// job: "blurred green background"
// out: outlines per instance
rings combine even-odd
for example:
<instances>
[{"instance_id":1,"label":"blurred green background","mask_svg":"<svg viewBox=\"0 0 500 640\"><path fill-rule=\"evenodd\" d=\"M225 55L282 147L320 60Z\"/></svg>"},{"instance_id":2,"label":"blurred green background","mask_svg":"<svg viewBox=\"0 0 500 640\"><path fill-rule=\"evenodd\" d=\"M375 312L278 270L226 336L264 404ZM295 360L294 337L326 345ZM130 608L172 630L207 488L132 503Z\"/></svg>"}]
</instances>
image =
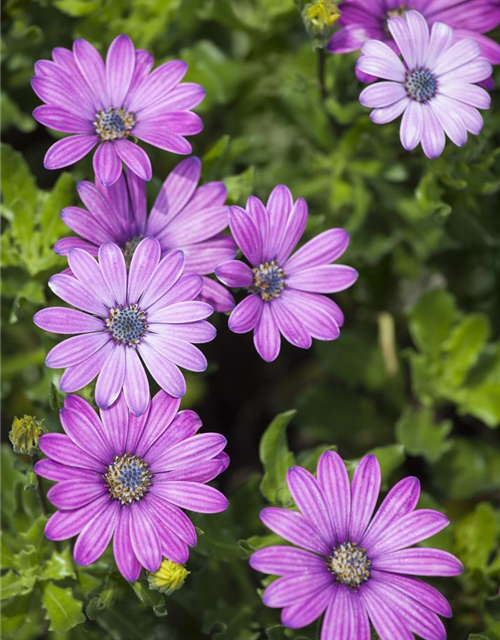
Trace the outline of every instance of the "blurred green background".
<instances>
[{"instance_id":1,"label":"blurred green background","mask_svg":"<svg viewBox=\"0 0 500 640\"><path fill-rule=\"evenodd\" d=\"M419 149L409 154L400 146L397 123L376 127L357 101L362 87L353 74L356 55L326 56L326 98L322 99L318 79L318 55L304 27L299 7L290 0L7 0L3 5L2 74L2 317L3 357L2 380L2 501L3 633L6 638L215 640L316 639L320 625L289 632L279 625L279 613L260 604L260 577L248 568L247 559L252 550L276 540L259 524L258 513L265 504L289 505L283 474L294 461L313 470L320 452L333 446L352 463L374 449L383 467L384 490L406 474L418 475L425 490L420 505L445 511L453 525L427 543L457 553L467 571L458 579L433 581L451 601L455 617L447 623L451 640L499 640L500 524L500 337L500 110L497 90L482 133L460 150L449 143L441 158L429 162ZM57 135L34 122L29 113L39 103L29 84L35 60L50 57L53 46L70 47L74 37L87 38L103 52L119 33L129 33L136 46L153 52L157 64L177 57L189 62L188 80L203 84L208 95L198 110L206 128L191 140L194 153L203 159L203 180L224 180L231 203L243 204L252 192L265 200L275 184L283 183L309 203L308 238L329 227L346 227L352 240L344 261L361 272L355 287L335 297L347 316L339 341L316 344L305 353L284 344L279 360L269 365L258 359L250 336L230 334L225 316L217 317L218 338L204 349L210 363L207 373L189 377L185 404L199 412L206 429L227 435L232 464L217 484L230 496L230 509L222 515L192 517L203 534L187 565L191 572L183 589L168 598L149 590L145 578L131 587L117 573L109 551L96 565L82 569L73 565L69 542L55 545L43 540L44 514L35 489L30 458L13 454L7 436L13 416L36 415L49 430L60 430L57 413L61 399L57 386L60 373L43 367L44 357L56 339L36 329L30 318L40 307L57 302L46 286L49 277L66 266L51 250L55 241L68 233L58 214L63 207L77 203L75 182L92 177L89 157L66 172L44 170L42 157ZM148 188L151 201L179 157L148 147L155 175Z\"/></svg>"}]
</instances>

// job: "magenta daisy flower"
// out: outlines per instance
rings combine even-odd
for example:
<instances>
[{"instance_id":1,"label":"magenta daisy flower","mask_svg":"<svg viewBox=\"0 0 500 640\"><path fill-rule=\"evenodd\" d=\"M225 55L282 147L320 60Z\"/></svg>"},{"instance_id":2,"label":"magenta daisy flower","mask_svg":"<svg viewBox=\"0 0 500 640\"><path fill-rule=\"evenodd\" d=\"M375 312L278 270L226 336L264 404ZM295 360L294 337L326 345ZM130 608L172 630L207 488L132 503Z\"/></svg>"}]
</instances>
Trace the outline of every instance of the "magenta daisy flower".
<instances>
[{"instance_id":1,"label":"magenta daisy flower","mask_svg":"<svg viewBox=\"0 0 500 640\"><path fill-rule=\"evenodd\" d=\"M490 108L490 95L475 83L485 79L491 74L491 64L482 56L478 44L472 40L461 40L453 45L453 31L448 25L435 22L430 33L425 19L417 11L408 11L405 19L398 17L391 18L388 22L388 27L403 54L403 63L390 47L380 41L369 40L362 47L363 56L358 60L357 68L387 81L370 85L361 92L360 101L365 107L374 108L370 115L372 121L378 124L384 124L393 120L402 114L400 136L403 147L408 150L414 149L420 142L425 154L430 158L435 158L442 153L445 143L445 134L456 146L463 146L467 140L467 132L478 134L483 126L483 120L478 110Z\"/></svg>"},{"instance_id":2,"label":"magenta daisy flower","mask_svg":"<svg viewBox=\"0 0 500 640\"><path fill-rule=\"evenodd\" d=\"M33 320L37 326L51 332L63 334L79 334L58 344L47 354L46 365L51 368L66 368L60 382L61 391L68 393L81 389L98 376L95 391L96 404L103 409L111 407L123 389L125 401L134 415L143 415L150 401L149 385L143 362L161 388L174 397L185 395L186 383L179 366L192 371L204 371L207 365L206 357L192 344L207 342L215 337L215 328L204 320L214 312L211 306L196 299L202 287L201 277L195 274L183 274L184 257L181 251L171 252L160 261L161 246L155 238L145 238L135 250L128 272L122 251L115 243L105 243L98 251L99 263L83 249L72 249L67 257L73 275L57 274L50 279L49 286L57 296L77 308L49 307L36 313Z\"/></svg>"},{"instance_id":3,"label":"magenta daisy flower","mask_svg":"<svg viewBox=\"0 0 500 640\"><path fill-rule=\"evenodd\" d=\"M254 332L254 344L260 356L268 362L275 360L280 352L281 335L292 344L301 348L310 348L313 339L334 340L339 336L339 328L343 323L343 314L337 304L322 294L341 291L349 287L356 281L358 274L352 267L330 264L345 252L349 241L348 233L341 229L327 230L307 243L291 256L305 229L308 213L306 201L300 197L294 204L292 194L286 186L278 185L272 192L265 207L254 195L249 198L246 210L236 206L230 208L230 229L245 258L250 262L250 266L239 260L230 260L219 265L215 271L217 277L227 286L245 288L248 293L247 297L235 307L229 319L229 328L236 333Z\"/></svg>"},{"instance_id":4,"label":"magenta daisy flower","mask_svg":"<svg viewBox=\"0 0 500 640\"><path fill-rule=\"evenodd\" d=\"M360 49L367 40L374 39L385 42L397 52L402 51L388 28L388 20L394 16L405 17L410 8L420 12L431 26L438 21L448 25L454 29L454 41L466 38L472 38L478 43L482 54L493 64L500 64L500 44L482 34L495 29L500 23L500 3L496 0L463 0L459 2L455 0L416 0L406 3L396 0L344 0L341 5L341 17L337 23L342 28L332 36L328 48L333 53L346 53Z\"/></svg>"},{"instance_id":5,"label":"magenta daisy flower","mask_svg":"<svg viewBox=\"0 0 500 640\"><path fill-rule=\"evenodd\" d=\"M185 272L202 274L203 282L200 298L208 302L219 312L230 311L234 305L233 297L222 285L208 277L219 263L235 257L236 247L232 238L220 232L228 226L228 207L224 205L227 193L225 186L220 182L211 182L198 187L201 171L201 161L194 156L179 163L165 181L148 217L145 182L131 172L124 172L113 186L105 188L85 181L78 184L79 196L89 211L79 207L69 207L63 210L61 215L66 225L81 237L69 237L59 240L54 247L56 254L67 255L72 248L82 248L97 257L101 243L113 242L122 248L128 265L138 243L146 236L156 237L160 244L162 257L172 250L181 249L185 257Z\"/></svg>"},{"instance_id":6,"label":"magenta daisy flower","mask_svg":"<svg viewBox=\"0 0 500 640\"><path fill-rule=\"evenodd\" d=\"M44 162L45 169L58 169L75 163L99 145L93 159L94 172L105 187L114 184L121 175L123 162L142 179L151 180L151 164L146 152L128 138L136 138L164 150L183 155L191 154L191 146L183 136L197 134L202 130L201 118L190 111L203 100L205 93L200 85L189 83L180 84L187 70L187 64L181 61L169 61L150 73L154 63L153 57L144 50L136 50L128 35L120 35L110 44L105 63L93 45L80 38L74 42L73 51L58 47L52 51L53 61L41 60L36 63L32 86L36 94L45 104L36 108L33 113L34 118L43 125L61 132L75 134L58 141L48 149Z\"/></svg>"},{"instance_id":7,"label":"magenta daisy flower","mask_svg":"<svg viewBox=\"0 0 500 640\"><path fill-rule=\"evenodd\" d=\"M370 620L381 640L413 640L413 633L429 640L444 640L447 632L438 616L450 617L452 613L448 602L435 588L411 576L454 576L462 572L463 566L454 556L442 550L412 546L440 531L450 523L440 512L427 509L415 510L420 495L420 485L417 478L409 477L402 480L391 490L376 512L375 510L381 482L380 467L374 455L365 455L356 469L351 486L345 465L337 453L330 451L323 454L318 462L317 479L302 467L292 467L287 474L288 487L300 512L279 508L266 508L261 513L261 519L272 531L299 548L292 546L274 546L258 550L250 558L250 565L260 572L281 576L264 591L263 600L268 607L283 608L281 620L288 628L299 628L308 625L325 613L322 625L321 640L370 639Z\"/></svg>"},{"instance_id":8,"label":"magenta daisy flower","mask_svg":"<svg viewBox=\"0 0 500 640\"><path fill-rule=\"evenodd\" d=\"M128 582L137 580L143 566L147 571L156 571L164 557L181 564L187 561L190 547L197 545L196 530L182 509L205 513L216 513L227 509L227 500L218 490L205 484L227 469L229 458L223 451L227 439L216 433L196 434L203 424L197 414L189 410L178 412L180 401L161 391L153 398L147 413L138 418L128 411L122 395L112 407L102 410L100 418L89 404L78 396L67 396L60 417L66 434L54 433L46 434L40 438L39 447L49 458L38 461L35 466L36 474L58 483L48 490L48 497L57 510L46 523L45 534L49 540L65 540L78 535L74 549L75 563L83 566L95 562L104 552L112 538L115 560L119 570Z\"/></svg>"}]
</instances>

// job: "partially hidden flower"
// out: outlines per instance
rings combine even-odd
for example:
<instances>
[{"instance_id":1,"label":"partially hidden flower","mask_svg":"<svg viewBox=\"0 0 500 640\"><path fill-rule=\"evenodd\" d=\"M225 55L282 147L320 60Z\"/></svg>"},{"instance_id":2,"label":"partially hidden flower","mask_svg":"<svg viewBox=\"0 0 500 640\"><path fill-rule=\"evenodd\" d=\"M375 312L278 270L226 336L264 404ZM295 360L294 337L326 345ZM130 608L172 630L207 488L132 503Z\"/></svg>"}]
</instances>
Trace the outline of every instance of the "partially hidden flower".
<instances>
[{"instance_id":1,"label":"partially hidden flower","mask_svg":"<svg viewBox=\"0 0 500 640\"><path fill-rule=\"evenodd\" d=\"M157 571L148 573L148 577L149 588L165 594L170 595L181 588L190 572L182 565L165 558Z\"/></svg>"},{"instance_id":2,"label":"partially hidden flower","mask_svg":"<svg viewBox=\"0 0 500 640\"><path fill-rule=\"evenodd\" d=\"M151 164L147 153L129 138L136 138L164 150L183 155L191 154L191 146L184 136L198 134L202 129L202 120L190 111L204 99L205 91L199 84L180 83L187 71L187 64L181 61L171 61L163 64L153 71L154 59L147 51L136 50L129 36L122 34L111 43L104 61L93 45L80 38L74 42L72 51L59 47L52 51L53 60L41 60L36 63L32 86L37 95L45 104L36 108L32 114L38 122L52 129L73 135L58 141L49 148L44 160L45 169L56 169L73 164L97 147L93 160L94 171L99 181L107 187L117 181L122 171L122 162L141 178L150 181L152 174Z\"/></svg>"},{"instance_id":3,"label":"partially hidden flower","mask_svg":"<svg viewBox=\"0 0 500 640\"><path fill-rule=\"evenodd\" d=\"M456 146L463 146L467 140L467 132L477 135L482 130L483 120L477 108L488 109L491 102L489 94L475 83L488 78L492 70L491 64L483 57L477 43L470 39L453 43L453 31L448 25L435 22L430 33L427 23L420 13L408 10L405 18L395 17L388 20L388 27L402 53L403 61L382 41L368 40L362 47L362 56L356 64L360 70L386 80L366 87L360 95L360 104L373 109L370 115L371 120L377 124L385 124L402 115L400 130L401 143L406 150L413 150L420 142L427 157L434 158L441 154L445 145L445 134Z\"/></svg>"},{"instance_id":4,"label":"partially hidden flower","mask_svg":"<svg viewBox=\"0 0 500 640\"><path fill-rule=\"evenodd\" d=\"M292 254L305 229L308 213L307 204L301 197L294 202L290 189L280 184L272 192L265 207L258 198L252 196L248 199L246 210L236 206L230 208L230 229L249 266L241 260L226 261L215 269L216 277L228 286L246 289L248 295L234 309L229 319L229 328L236 333L254 332L254 344L260 356L268 362L275 360L280 352L281 335L293 345L305 349L311 347L312 339L333 340L339 336L339 328L343 323L343 314L337 304L322 294L338 292L350 287L358 277L356 270L348 266L330 264L343 254L349 242L349 235L342 229L327 230L308 242L294 254Z\"/></svg>"},{"instance_id":5,"label":"partially hidden flower","mask_svg":"<svg viewBox=\"0 0 500 640\"><path fill-rule=\"evenodd\" d=\"M340 17L337 3L332 0L315 0L305 5L302 11L302 16L306 29L310 35L318 39L319 43L324 46L332 31L335 24Z\"/></svg>"},{"instance_id":6,"label":"partially hidden flower","mask_svg":"<svg viewBox=\"0 0 500 640\"><path fill-rule=\"evenodd\" d=\"M219 312L230 311L234 305L234 299L222 285L208 277L219 263L235 257L236 249L233 238L220 232L228 226L228 213L229 207L225 206L227 191L222 182L211 182L198 187L201 171L201 161L193 156L179 163L166 179L148 216L145 183L131 171L124 171L115 184L108 188L86 181L78 183L78 194L88 210L78 207L67 207L60 214L67 226L81 237L65 237L56 243L54 250L61 255L67 255L72 248L82 248L97 257L100 245L106 242L113 242L122 248L128 266L137 246L144 237L156 237L160 244L162 257L172 250L182 249L185 259L185 272L202 274L203 285L200 297L211 304Z\"/></svg>"},{"instance_id":7,"label":"partially hidden flower","mask_svg":"<svg viewBox=\"0 0 500 640\"><path fill-rule=\"evenodd\" d=\"M403 51L388 27L388 20L395 16L405 17L410 9L416 10L423 15L430 26L437 22L444 23L453 28L454 41L466 38L474 38L481 50L481 54L493 64L500 64L500 44L483 34L495 29L500 23L500 5L497 0L464 0L457 2L446 0L413 0L409 3L398 0L344 0L341 5L341 17L338 24L341 28L332 36L328 48L333 53L345 53L359 50L368 39L375 39L386 43L396 52Z\"/></svg>"},{"instance_id":8,"label":"partially hidden flower","mask_svg":"<svg viewBox=\"0 0 500 640\"><path fill-rule=\"evenodd\" d=\"M37 420L36 417L25 415L21 418L15 417L12 424L11 430L9 433L9 439L13 447L14 452L20 454L34 456L38 453L39 449L38 445L39 439L47 430L44 426L42 421Z\"/></svg>"},{"instance_id":9,"label":"partially hidden flower","mask_svg":"<svg viewBox=\"0 0 500 640\"><path fill-rule=\"evenodd\" d=\"M250 564L256 570L281 577L269 585L262 596L265 605L282 609L281 620L286 627L299 628L310 624L324 613L320 640L370 639L370 621L381 640L414 640L413 632L423 638L445 640L446 631L439 616L451 617L452 611L446 599L433 587L412 576L455 576L462 572L463 566L453 555L438 549L412 546L439 532L450 523L440 512L428 509L415 510L420 494L420 484L416 477L407 477L394 486L377 511L376 507L381 481L380 466L375 456L370 454L362 459L355 471L351 485L345 465L338 454L329 450L319 458L316 477L302 467L292 467L287 474L288 486L299 512L280 508L266 508L261 513L261 521L274 532L295 546L272 546L258 550L250 557Z\"/></svg>"},{"instance_id":10,"label":"partially hidden flower","mask_svg":"<svg viewBox=\"0 0 500 640\"><path fill-rule=\"evenodd\" d=\"M45 528L45 536L51 540L64 540L77 536L73 554L76 564L83 566L93 563L103 554L112 539L114 556L119 570L128 582L137 580L143 566L148 571L158 571L163 557L181 565L187 561L190 547L196 546L197 538L194 526L182 509L205 513L216 513L227 509L227 500L218 490L206 484L227 468L230 459L223 451L227 440L222 435L214 433L196 434L203 424L197 414L189 410L178 412L180 401L161 391L153 399L146 414L139 418L129 412L122 394L112 407L100 411L100 418L89 404L78 396L67 396L59 417L66 433L50 433L40 437L40 447L47 458L36 462L36 474L58 483L49 489L47 497L58 510L49 519Z\"/></svg>"},{"instance_id":11,"label":"partially hidden flower","mask_svg":"<svg viewBox=\"0 0 500 640\"><path fill-rule=\"evenodd\" d=\"M205 302L195 300L202 288L202 278L195 274L184 274L184 254L180 251L171 252L160 260L161 244L154 238L144 238L135 250L128 272L123 253L116 243L106 243L100 247L97 261L84 249L72 249L67 256L72 275L56 274L49 281L49 286L56 295L76 308L48 307L34 314L34 323L46 331L63 334L79 334L56 345L47 355L46 365L51 368L67 368L60 380L61 391L68 393L81 389L98 376L95 391L96 404L103 409L111 407L123 389L125 400L132 413L139 416L146 411L150 398L149 384L143 363L161 388L174 397L184 396L187 384L178 366L193 371L204 371L207 366L206 358L193 343L203 343L214 339L216 331L205 319L213 313L213 308Z\"/></svg>"}]
</instances>

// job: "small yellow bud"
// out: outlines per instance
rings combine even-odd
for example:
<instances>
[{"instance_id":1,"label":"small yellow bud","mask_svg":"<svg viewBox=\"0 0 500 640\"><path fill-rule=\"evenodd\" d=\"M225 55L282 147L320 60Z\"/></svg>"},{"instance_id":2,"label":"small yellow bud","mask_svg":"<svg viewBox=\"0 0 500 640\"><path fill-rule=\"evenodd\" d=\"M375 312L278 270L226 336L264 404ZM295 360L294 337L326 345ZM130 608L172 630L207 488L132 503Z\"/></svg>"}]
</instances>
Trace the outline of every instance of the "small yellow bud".
<instances>
[{"instance_id":1,"label":"small yellow bud","mask_svg":"<svg viewBox=\"0 0 500 640\"><path fill-rule=\"evenodd\" d=\"M331 0L317 0L306 5L303 10L303 18L307 31L313 36L325 38L329 36L336 21L341 17L336 4Z\"/></svg>"},{"instance_id":2,"label":"small yellow bud","mask_svg":"<svg viewBox=\"0 0 500 640\"><path fill-rule=\"evenodd\" d=\"M24 415L23 418L14 418L9 436L11 442L15 453L33 456L39 452L38 443L40 436L47 432L47 429L43 426L42 421L38 421L35 417Z\"/></svg>"},{"instance_id":3,"label":"small yellow bud","mask_svg":"<svg viewBox=\"0 0 500 640\"><path fill-rule=\"evenodd\" d=\"M169 595L178 590L182 587L189 572L184 566L164 558L159 568L156 572L149 572L148 575L149 588L160 592Z\"/></svg>"}]
</instances>

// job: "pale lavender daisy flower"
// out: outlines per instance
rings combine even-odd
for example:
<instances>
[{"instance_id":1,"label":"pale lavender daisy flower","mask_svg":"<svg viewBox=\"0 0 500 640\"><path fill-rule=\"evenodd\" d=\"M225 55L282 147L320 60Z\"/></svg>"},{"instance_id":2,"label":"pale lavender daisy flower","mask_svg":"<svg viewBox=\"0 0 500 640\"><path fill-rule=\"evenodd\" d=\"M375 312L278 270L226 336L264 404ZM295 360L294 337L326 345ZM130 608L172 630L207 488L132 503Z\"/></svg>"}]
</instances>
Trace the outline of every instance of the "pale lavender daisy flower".
<instances>
[{"instance_id":1,"label":"pale lavender daisy flower","mask_svg":"<svg viewBox=\"0 0 500 640\"><path fill-rule=\"evenodd\" d=\"M372 109L370 119L377 124L385 124L402 115L400 131L401 143L406 150L413 150L420 142L427 157L434 158L441 154L445 145L445 134L456 146L463 146L467 140L467 132L479 134L483 126L483 120L477 108L488 109L491 102L489 94L482 88L474 84L489 77L492 71L491 63L482 56L479 46L474 40L468 39L453 43L453 30L448 26L438 22L434 23L430 34L426 20L417 11L408 11L405 19L395 16L388 21L388 27L402 54L403 63L389 46L377 40L369 40L362 47L363 56L359 59L357 65L360 70L386 80L369 86L361 92L360 103Z\"/></svg>"},{"instance_id":2,"label":"pale lavender daisy flower","mask_svg":"<svg viewBox=\"0 0 500 640\"><path fill-rule=\"evenodd\" d=\"M67 237L58 241L54 248L56 254L67 255L72 248L82 248L97 257L101 243L113 242L122 248L128 265L139 242L145 237L156 237L160 244L162 257L172 250L181 249L185 257L185 272L202 275L203 283L200 298L213 306L216 311L223 312L231 310L235 305L231 295L222 285L208 277L221 262L234 258L236 253L236 246L231 236L220 233L228 226L228 207L224 205L228 192L222 182L211 182L198 187L201 171L201 161L195 157L190 157L179 163L166 179L148 216L145 186L145 182L130 171L124 172L113 186L107 188L85 181L78 184L79 195L88 210L78 207L68 207L62 211L61 216L67 226L81 237Z\"/></svg>"},{"instance_id":3,"label":"pale lavender daisy flower","mask_svg":"<svg viewBox=\"0 0 500 640\"><path fill-rule=\"evenodd\" d=\"M430 26L436 22L443 22L454 29L454 39L472 38L478 43L484 56L493 64L500 64L500 44L483 34L496 28L500 23L500 3L496 0L413 0L404 3L400 0L344 0L341 5L341 17L337 24L341 27L331 38L328 48L332 53L344 53L359 50L368 39L382 40L398 53L398 47L387 27L387 22L391 17L398 16L405 17L410 8L416 10L424 16Z\"/></svg>"},{"instance_id":4,"label":"pale lavender daisy flower","mask_svg":"<svg viewBox=\"0 0 500 640\"><path fill-rule=\"evenodd\" d=\"M194 526L182 509L204 513L216 513L227 509L227 499L216 489L205 484L227 469L229 458L223 451L227 439L216 433L196 434L203 424L197 414L189 410L178 412L180 402L161 390L153 399L147 412L139 418L129 413L122 394L112 407L100 411L100 418L89 404L78 396L67 396L60 417L66 434L54 433L46 434L40 438L39 447L49 458L38 461L35 466L36 474L58 483L49 489L47 497L58 509L47 522L44 535L51 540L65 540L78 535L74 549L75 563L84 566L93 563L103 554L112 539L114 556L119 570L128 582L138 580L142 567L149 571L157 571L163 556L182 565L188 560L189 548L196 545L197 537Z\"/></svg>"},{"instance_id":5,"label":"pale lavender daisy flower","mask_svg":"<svg viewBox=\"0 0 500 640\"><path fill-rule=\"evenodd\" d=\"M292 467L287 474L288 487L300 512L279 508L266 508L261 513L261 521L274 532L295 546L272 546L258 550L250 558L251 567L261 572L281 576L264 590L263 601L269 607L283 608L281 619L286 628L299 628L310 624L324 613L320 640L370 640L370 621L381 640L414 640L414 633L427 640L444 640L447 632L438 616L451 617L452 613L448 602L435 588L411 576L455 576L462 572L463 566L454 556L442 550L412 546L439 532L450 523L440 512L427 509L415 510L420 495L420 484L416 477L407 477L394 486L377 511L376 507L381 481L380 466L374 454L365 456L356 468L351 485L345 465L337 453L330 451L321 455L317 469L317 478L301 467Z\"/></svg>"},{"instance_id":6,"label":"pale lavender daisy flower","mask_svg":"<svg viewBox=\"0 0 500 640\"><path fill-rule=\"evenodd\" d=\"M216 276L227 286L245 288L248 293L247 297L235 307L229 319L229 328L236 333L254 332L254 344L260 356L268 362L275 360L280 352L281 335L292 344L301 348L310 348L313 338L321 340L335 340L340 334L339 328L343 323L343 314L337 304L322 294L338 292L350 287L358 277L356 270L349 266L329 264L343 254L349 242L349 235L342 229L330 229L320 234L291 255L302 235L306 225L308 213L306 201L300 197L294 204L292 194L286 186L279 185L272 192L265 207L254 195L249 198L246 210L236 206L230 208L230 229L245 258L250 262L250 266L238 259L222 263L215 270Z\"/></svg>"},{"instance_id":7,"label":"pale lavender daisy flower","mask_svg":"<svg viewBox=\"0 0 500 640\"><path fill-rule=\"evenodd\" d=\"M183 155L191 154L191 146L183 136L197 134L202 130L202 120L190 111L203 100L205 93L203 88L197 84L180 82L187 71L187 64L181 61L169 61L150 73L155 61L147 51L136 50L129 36L122 34L113 41L108 50L105 63L93 45L80 38L74 42L73 51L58 47L52 51L53 61L41 60L36 63L32 86L36 94L45 104L36 108L33 113L34 118L43 125L61 132L73 134L51 145L45 157L44 166L48 169L58 169L75 163L98 145L93 161L95 174L104 186L108 186L115 183L121 175L123 162L142 179L150 180L152 173L151 164L147 153L128 138L136 138L164 150Z\"/></svg>"},{"instance_id":8,"label":"pale lavender daisy flower","mask_svg":"<svg viewBox=\"0 0 500 640\"><path fill-rule=\"evenodd\" d=\"M102 409L111 407L123 389L125 400L132 413L140 416L146 411L150 399L149 384L143 363L161 388L174 397L183 397L187 385L179 366L192 371L204 371L207 366L206 358L193 343L203 343L214 339L216 331L205 319L213 313L213 307L196 299L202 287L201 277L195 274L183 274L184 258L182 251L171 252L160 260L161 244L154 238L145 238L136 248L128 272L122 250L114 243L103 244L98 251L99 263L83 249L72 249L67 256L72 275L58 274L50 279L49 286L57 296L77 308L49 307L36 313L33 320L37 326L51 332L63 334L79 334L58 344L47 354L46 365L51 368L67 368L60 380L61 391L68 393L81 389L98 376L95 391L96 404Z\"/></svg>"}]
</instances>

